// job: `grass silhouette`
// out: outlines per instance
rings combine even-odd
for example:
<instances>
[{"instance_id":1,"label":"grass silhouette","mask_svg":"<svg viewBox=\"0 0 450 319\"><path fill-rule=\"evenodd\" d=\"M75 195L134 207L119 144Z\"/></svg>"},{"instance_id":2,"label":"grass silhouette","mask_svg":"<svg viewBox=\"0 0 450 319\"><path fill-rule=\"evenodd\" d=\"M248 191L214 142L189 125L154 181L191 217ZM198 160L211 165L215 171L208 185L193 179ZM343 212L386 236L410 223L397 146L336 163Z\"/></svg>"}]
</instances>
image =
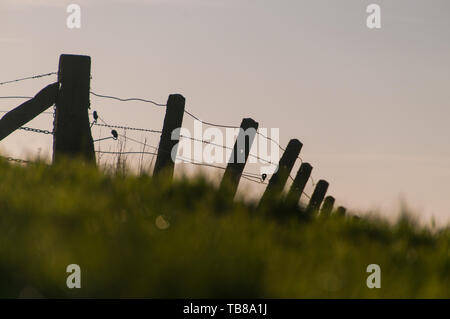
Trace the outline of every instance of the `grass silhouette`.
<instances>
[{"instance_id":1,"label":"grass silhouette","mask_svg":"<svg viewBox=\"0 0 450 319\"><path fill-rule=\"evenodd\" d=\"M233 297L312 298L450 298L450 229L431 230L416 224L405 215L393 224L379 218L343 218L338 216L302 218L301 210L281 203L274 203L263 210L239 201L231 202L203 177L178 179L169 185L163 178L156 179L144 174L137 176L120 172L106 173L88 165L66 162L51 166L37 163L25 167L0 161L0 297L15 298L32 294L48 298L210 298ZM81 289L68 289L66 285L66 266L77 263L81 268ZM378 264L381 268L381 289L367 289L368 264Z\"/></svg>"}]
</instances>

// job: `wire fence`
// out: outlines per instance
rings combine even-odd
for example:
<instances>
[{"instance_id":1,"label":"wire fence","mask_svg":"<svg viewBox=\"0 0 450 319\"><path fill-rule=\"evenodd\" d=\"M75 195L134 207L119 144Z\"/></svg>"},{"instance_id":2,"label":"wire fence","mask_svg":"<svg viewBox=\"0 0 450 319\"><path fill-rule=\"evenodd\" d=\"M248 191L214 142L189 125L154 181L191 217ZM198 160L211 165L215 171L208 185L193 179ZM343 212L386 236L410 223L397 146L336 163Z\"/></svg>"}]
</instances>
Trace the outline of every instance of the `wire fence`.
<instances>
[{"instance_id":1,"label":"wire fence","mask_svg":"<svg viewBox=\"0 0 450 319\"><path fill-rule=\"evenodd\" d=\"M134 152L126 151L115 152L107 151L97 151L97 153L102 154L119 155L117 156L126 155L156 155L160 148L131 138L122 134L117 135L126 141L130 141L145 147L153 148L156 152L138 151L132 151ZM162 131L142 128L138 128L125 126L111 125L102 120L103 124L95 123L94 126L98 126L119 129L155 133L162 133ZM267 185L268 184L265 178L260 174L244 171L242 174L242 178L255 183ZM224 170L227 168L209 163L195 161L178 155L175 159L180 160L184 163L188 163L193 165L207 167ZM227 146L183 135L180 135L180 138L188 139L194 141L218 147L232 151L234 148ZM249 156L266 163L277 166L278 165L253 154L249 153ZM304 192L304 194L308 199L311 196ZM109 138L102 138L97 141L100 141ZM169 153L166 149L161 151Z\"/></svg>"},{"instance_id":2,"label":"wire fence","mask_svg":"<svg viewBox=\"0 0 450 319\"><path fill-rule=\"evenodd\" d=\"M19 159L11 157L7 157L1 156L0 157L1 158L7 161L11 162L15 162L21 164L28 164L32 163L31 161L23 160L24 159Z\"/></svg>"},{"instance_id":3,"label":"wire fence","mask_svg":"<svg viewBox=\"0 0 450 319\"><path fill-rule=\"evenodd\" d=\"M44 77L47 77L52 75L56 75L58 73L56 72L50 72L48 73L40 74L27 77L25 77L13 80L2 82L0 82L0 86L2 86L8 84L15 83L23 81L32 79L36 79Z\"/></svg>"},{"instance_id":4,"label":"wire fence","mask_svg":"<svg viewBox=\"0 0 450 319\"><path fill-rule=\"evenodd\" d=\"M159 147L139 141L123 134L119 134L116 130L131 131L155 134L162 134L162 130L111 124L107 123L95 111L88 114L94 117L91 123L91 127L108 128L112 129L111 136L100 137L93 142L97 143L108 140L113 140L121 142L125 142L129 141L137 144L143 147L143 151L104 151L97 148L96 153L101 154L121 156L126 155L147 155L156 156L160 150ZM153 100L136 97L124 98L110 95L100 94L90 91L90 95L100 98L113 100L121 102L141 102L151 104L158 107L166 107L166 104L156 102ZM193 113L185 109L184 113L193 119L200 122L205 125L220 128L239 129L239 126L217 123L203 120ZM7 81L0 82L0 86L35 79L57 75L57 72L49 72ZM227 168L212 163L200 162L187 158L181 156L177 156L177 160L197 166L208 167L223 170ZM255 183L267 185L268 183L265 177L260 174L244 171L242 174L242 178ZM228 146L205 140L180 134L180 139L185 139L232 151L233 147ZM28 132L49 135L53 135L54 131L22 126L20 130ZM256 134L260 137L276 145L281 151L285 152L287 150L281 146L279 142L257 130ZM263 163L275 166L279 165L249 152L249 157L256 159ZM29 96L15 95L13 96L0 96L0 99L33 99ZM24 164L30 163L30 161L9 157L1 157L9 161ZM55 116L55 111L51 112L48 111L40 113ZM310 180L313 187L316 185L314 178L310 175ZM312 196L303 191L303 193L309 200ZM299 156L296 158L303 164L303 159ZM8 113L8 110L0 110L0 113ZM152 151L146 151L146 147L152 149ZM289 174L289 178L294 181L293 177ZM98 119L102 122L98 124Z\"/></svg>"},{"instance_id":5,"label":"wire fence","mask_svg":"<svg viewBox=\"0 0 450 319\"><path fill-rule=\"evenodd\" d=\"M129 98L122 98L114 96L102 95L95 93L91 91L91 94L97 97L105 98L123 102L134 101L149 103L157 106L164 107L168 105L160 103L153 102L155 101L135 97ZM193 119L198 121L205 125L221 128L239 129L241 127L232 125L216 123L202 120L197 116L191 112L187 110L183 112ZM101 124L96 124L93 125L126 130L139 131L143 132L158 133L161 135L162 131L143 128L129 127L125 126L111 125L105 123ZM208 141L202 140L196 138L180 135L180 138L188 139L194 141L195 141L229 150L233 150L233 148L228 146L222 145ZM274 144L282 151L286 151L286 149L280 145L277 141L259 131L255 132L261 137ZM248 156L270 165L278 166L278 164L272 162L251 153ZM311 175L309 179L313 187L317 186L314 179ZM297 158L301 164L304 163L303 159L298 155ZM290 174L289 177L293 182L295 180ZM195 163L196 165L200 165L199 163ZM305 194L309 198L309 194Z\"/></svg>"}]
</instances>

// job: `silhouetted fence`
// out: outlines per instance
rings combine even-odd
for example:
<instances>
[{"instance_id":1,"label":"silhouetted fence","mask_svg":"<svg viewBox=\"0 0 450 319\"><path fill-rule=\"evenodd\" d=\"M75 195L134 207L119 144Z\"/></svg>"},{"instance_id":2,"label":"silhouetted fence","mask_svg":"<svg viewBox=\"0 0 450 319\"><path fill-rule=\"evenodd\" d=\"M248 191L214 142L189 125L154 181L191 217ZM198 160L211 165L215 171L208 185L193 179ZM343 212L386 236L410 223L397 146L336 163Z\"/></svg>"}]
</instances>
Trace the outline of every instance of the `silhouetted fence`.
<instances>
[{"instance_id":1,"label":"silhouetted fence","mask_svg":"<svg viewBox=\"0 0 450 319\"><path fill-rule=\"evenodd\" d=\"M0 142L16 130L53 135L53 163L63 157L78 158L95 164L96 154L113 154L120 155L135 154L156 156L153 175L164 173L167 178L172 178L175 164L171 154L176 154L179 140L184 138L222 148L231 151L231 156L227 167L194 161L190 159L177 157L186 163L225 170L219 188L228 191L232 199L235 195L241 179L267 185L259 204L261 206L275 200L284 200L297 205L302 195L308 198L307 212L319 212L325 216L331 214L336 200L331 196L325 197L329 186L327 181L319 180L316 184L311 175L313 167L308 163L304 163L299 155L303 145L299 140L292 138L285 149L276 141L258 131L259 124L251 118L244 118L240 126L226 125L203 121L185 108L185 98L178 94L170 95L167 104L161 104L150 100L138 98L122 98L94 93L90 90L91 70L91 58L87 56L71 55L61 55L58 72L47 73L5 82L0 82L0 86L23 81L57 75L59 79L55 83L48 85L33 97L23 96L0 96L0 99L27 99L27 101L10 111L0 111L5 114L0 120ZM108 124L95 112L89 114L90 102L90 95L123 102L136 101L150 103L159 107L165 107L166 111L162 130L157 130ZM179 130L182 126L184 114L206 125L222 128L241 129L233 148L223 145L182 135ZM95 150L94 143L109 139L117 140L120 138L132 141L153 149L151 151L131 152L122 151L116 152ZM278 163L273 163L249 152L256 135L276 144L283 153ZM244 171L249 157L253 157L267 164L276 165L278 169L267 182L267 176ZM117 129L160 134L159 146L152 146L118 133ZM22 126L42 113L54 115L53 131ZM91 130L93 126L112 128L111 136L93 140ZM309 179L315 188L312 196L304 192ZM301 167L293 179L291 173L297 160L301 160ZM6 160L25 164L31 162L6 156ZM286 195L283 194L288 179L292 179L292 184ZM346 211L345 207L337 207L336 214L345 215ZM45 112L50 106L54 106L54 112ZM89 118L90 114L93 118L92 124Z\"/></svg>"}]
</instances>

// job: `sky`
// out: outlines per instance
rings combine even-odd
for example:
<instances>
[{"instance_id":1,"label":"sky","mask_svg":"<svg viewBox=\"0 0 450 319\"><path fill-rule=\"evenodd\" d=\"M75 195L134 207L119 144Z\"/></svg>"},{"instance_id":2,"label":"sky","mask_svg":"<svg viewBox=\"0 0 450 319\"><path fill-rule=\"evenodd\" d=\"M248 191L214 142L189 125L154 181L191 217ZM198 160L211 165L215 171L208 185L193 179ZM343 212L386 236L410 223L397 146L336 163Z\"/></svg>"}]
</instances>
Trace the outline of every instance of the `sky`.
<instances>
[{"instance_id":1,"label":"sky","mask_svg":"<svg viewBox=\"0 0 450 319\"><path fill-rule=\"evenodd\" d=\"M303 144L301 158L312 164L314 180L324 179L330 182L329 194L335 196L338 204L360 213L377 211L386 216L395 216L401 203L406 203L424 222L450 223L450 154L449 141L450 25L448 0L371 0L113 0L1 0L0 8L0 49L3 58L0 62L0 82L37 74L57 71L59 55L64 53L88 55L92 57L92 90L97 93L123 97L138 97L165 103L169 94L178 93L186 97L186 108L203 120L239 126L242 118L252 117L264 128L280 128L280 143L285 146L291 138L298 138ZM109 124L161 129L165 110L145 103L112 101L91 96L91 107ZM0 143L2 154L18 157L51 155L52 141L50 136L17 131ZM0 86L0 96L23 95L32 96L45 86L55 81L55 76ZM68 29L66 7L73 2L81 6L81 29ZM381 29L368 29L366 8L371 2L381 6ZM264 189L263 185L243 182L239 189L240 195L258 198ZM43 114L28 124L33 127L52 130L52 114ZM160 141L157 135L127 132L127 136L155 145ZM19 105L23 100L0 99L0 110L7 111ZM106 129L93 128L94 139L109 135ZM115 149L118 142L106 141L101 144L102 149ZM128 143L125 148L137 151L142 146ZM192 127L191 119L185 118L182 126ZM310 183L306 192L311 193L313 189ZM218 176L223 173L214 171L211 175ZM293 177L300 163L292 170Z\"/></svg>"}]
</instances>

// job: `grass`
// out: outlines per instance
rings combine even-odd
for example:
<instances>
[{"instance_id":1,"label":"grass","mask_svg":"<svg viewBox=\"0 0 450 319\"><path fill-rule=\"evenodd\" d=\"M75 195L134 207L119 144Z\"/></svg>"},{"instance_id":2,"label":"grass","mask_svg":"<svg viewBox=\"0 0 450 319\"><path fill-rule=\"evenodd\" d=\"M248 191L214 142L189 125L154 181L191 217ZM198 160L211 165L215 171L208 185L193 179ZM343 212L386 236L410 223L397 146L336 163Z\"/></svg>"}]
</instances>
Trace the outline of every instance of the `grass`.
<instances>
[{"instance_id":1,"label":"grass","mask_svg":"<svg viewBox=\"0 0 450 319\"><path fill-rule=\"evenodd\" d=\"M39 164L26 167L0 162L0 297L7 298L38 296L49 298L220 298L224 297L305 298L450 298L450 229L431 230L417 225L405 215L394 224L379 218L352 219L333 216L326 218L301 218L302 212L279 202L263 210L241 202L231 203L203 178L177 180L172 184L145 175L107 174L94 168L69 162L51 167ZM82 289L68 289L66 267L70 264L80 264ZM381 268L381 289L367 289L368 264L378 264Z\"/></svg>"}]
</instances>

